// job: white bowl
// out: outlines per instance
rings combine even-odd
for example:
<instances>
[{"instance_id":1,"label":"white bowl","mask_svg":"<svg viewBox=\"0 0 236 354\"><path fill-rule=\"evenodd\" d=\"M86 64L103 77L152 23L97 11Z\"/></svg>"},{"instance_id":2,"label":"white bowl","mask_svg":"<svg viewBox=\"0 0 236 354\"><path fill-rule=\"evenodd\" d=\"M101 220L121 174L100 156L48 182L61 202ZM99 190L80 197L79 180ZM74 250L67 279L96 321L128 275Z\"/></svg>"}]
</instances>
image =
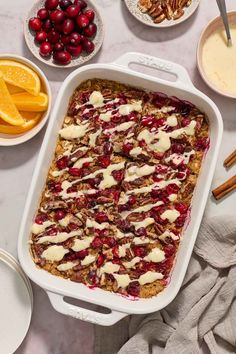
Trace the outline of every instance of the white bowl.
<instances>
[{"instance_id":1,"label":"white bowl","mask_svg":"<svg viewBox=\"0 0 236 354\"><path fill-rule=\"evenodd\" d=\"M208 23L208 24L203 31L201 35L198 43L197 54L197 64L199 72L202 78L209 87L220 95L236 99L236 91L235 94L233 93L221 90L216 86L214 82L208 79L207 74L206 74L204 69L202 60L203 58L203 47L206 41L212 33L216 32L219 29L223 27L223 23L221 18L222 17L218 16ZM235 24L236 22L236 11L231 11L233 12L228 12L228 19L230 24Z\"/></svg>"},{"instance_id":2,"label":"white bowl","mask_svg":"<svg viewBox=\"0 0 236 354\"><path fill-rule=\"evenodd\" d=\"M49 116L50 111L51 107L51 101L52 97L51 90L49 83L46 77L39 67L29 60L23 57L17 55L9 54L0 54L0 59L12 60L17 61L27 66L36 72L40 78L42 90L44 92L48 95L48 109L44 112L42 117L38 124L34 127L28 131L21 134L14 135L12 134L6 134L0 133L0 146L12 146L20 144L25 142L29 140L35 136L44 126Z\"/></svg>"},{"instance_id":3,"label":"white bowl","mask_svg":"<svg viewBox=\"0 0 236 354\"><path fill-rule=\"evenodd\" d=\"M137 5L138 4L138 0L125 0L126 5L132 15L138 20L144 24L155 28L162 28L171 27L181 23L188 19L197 9L199 5L200 1L201 0L192 0L191 6L184 8L184 15L179 18L180 19L174 20L165 20L162 22L157 24L153 22L152 18L147 14L141 12Z\"/></svg>"},{"instance_id":4,"label":"white bowl","mask_svg":"<svg viewBox=\"0 0 236 354\"><path fill-rule=\"evenodd\" d=\"M44 7L45 0L39 0L35 1L32 7L28 13L24 21L24 35L26 43L29 49L36 58L42 62L50 66L60 68L69 68L79 66L84 64L94 57L97 54L101 47L104 39L104 28L102 19L98 9L92 0L86 0L88 7L95 11L95 18L94 22L97 26L97 33L93 41L95 47L94 51L90 54L86 54L83 52L79 57L75 58L72 57L70 64L64 65L60 65L55 63L52 57L48 58L42 57L39 52L39 45L35 42L34 37L34 32L29 29L28 23L30 18L37 16L37 13L40 8Z\"/></svg>"}]
</instances>

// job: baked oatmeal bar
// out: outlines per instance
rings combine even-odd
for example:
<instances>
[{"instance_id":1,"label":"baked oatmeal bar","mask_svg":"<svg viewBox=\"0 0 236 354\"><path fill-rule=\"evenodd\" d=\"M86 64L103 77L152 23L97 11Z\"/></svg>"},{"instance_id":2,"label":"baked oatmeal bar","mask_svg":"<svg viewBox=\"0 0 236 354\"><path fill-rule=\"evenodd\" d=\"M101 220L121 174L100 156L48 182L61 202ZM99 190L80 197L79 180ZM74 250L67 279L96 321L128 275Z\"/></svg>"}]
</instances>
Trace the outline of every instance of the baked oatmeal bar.
<instances>
[{"instance_id":1,"label":"baked oatmeal bar","mask_svg":"<svg viewBox=\"0 0 236 354\"><path fill-rule=\"evenodd\" d=\"M203 156L209 144L207 118L192 103L157 92L148 92L115 82L98 79L93 79L82 83L75 91L70 101L67 115L60 131L54 158L51 164L38 211L32 226L31 251L34 262L43 269L51 273L86 285L135 297L148 298L158 294L168 283L184 225L189 216L191 199L200 169Z\"/></svg>"}]
</instances>

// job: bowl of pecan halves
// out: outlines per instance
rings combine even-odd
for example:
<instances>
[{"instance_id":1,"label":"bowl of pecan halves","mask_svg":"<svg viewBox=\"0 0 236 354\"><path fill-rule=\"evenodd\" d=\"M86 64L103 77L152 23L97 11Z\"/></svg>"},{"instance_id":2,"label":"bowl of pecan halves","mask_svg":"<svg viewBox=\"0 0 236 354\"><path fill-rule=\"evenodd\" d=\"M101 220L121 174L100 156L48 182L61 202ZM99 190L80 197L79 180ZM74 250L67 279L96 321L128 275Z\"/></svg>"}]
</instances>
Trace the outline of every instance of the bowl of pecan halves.
<instances>
[{"instance_id":1,"label":"bowl of pecan halves","mask_svg":"<svg viewBox=\"0 0 236 354\"><path fill-rule=\"evenodd\" d=\"M200 0L134 0L125 0L127 7L133 16L141 22L149 26L159 28L166 27L170 27L180 23L186 20L195 12L198 7Z\"/></svg>"}]
</instances>

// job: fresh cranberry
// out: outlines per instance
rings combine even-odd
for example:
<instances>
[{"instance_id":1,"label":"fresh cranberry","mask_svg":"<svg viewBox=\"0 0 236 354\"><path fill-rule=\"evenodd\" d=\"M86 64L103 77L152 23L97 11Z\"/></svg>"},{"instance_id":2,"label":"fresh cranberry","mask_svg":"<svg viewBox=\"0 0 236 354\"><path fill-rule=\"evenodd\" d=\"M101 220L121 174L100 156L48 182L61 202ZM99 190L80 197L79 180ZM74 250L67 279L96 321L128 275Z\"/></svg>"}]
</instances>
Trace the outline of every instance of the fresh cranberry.
<instances>
[{"instance_id":1,"label":"fresh cranberry","mask_svg":"<svg viewBox=\"0 0 236 354\"><path fill-rule=\"evenodd\" d=\"M89 24L89 20L87 16L83 14L81 14L77 16L76 20L77 24L81 29L87 27Z\"/></svg>"},{"instance_id":2,"label":"fresh cranberry","mask_svg":"<svg viewBox=\"0 0 236 354\"><path fill-rule=\"evenodd\" d=\"M84 51L85 49L85 52L89 54L93 52L95 48L95 46L93 42L88 39L84 37L83 41L82 42L82 46Z\"/></svg>"},{"instance_id":3,"label":"fresh cranberry","mask_svg":"<svg viewBox=\"0 0 236 354\"><path fill-rule=\"evenodd\" d=\"M51 23L50 19L46 19L42 25L42 29L46 32L52 31L51 30L53 26L52 25L52 21Z\"/></svg>"},{"instance_id":4,"label":"fresh cranberry","mask_svg":"<svg viewBox=\"0 0 236 354\"><path fill-rule=\"evenodd\" d=\"M58 42L60 37L59 33L53 30L49 32L48 35L48 41L52 44L54 44Z\"/></svg>"},{"instance_id":5,"label":"fresh cranberry","mask_svg":"<svg viewBox=\"0 0 236 354\"><path fill-rule=\"evenodd\" d=\"M56 164L59 170L66 169L64 168L68 167L68 160L69 162L68 156L64 156L62 157L56 161Z\"/></svg>"},{"instance_id":6,"label":"fresh cranberry","mask_svg":"<svg viewBox=\"0 0 236 354\"><path fill-rule=\"evenodd\" d=\"M70 222L72 223L67 224L69 225L67 226L70 231L74 231L79 229L79 225L75 223Z\"/></svg>"},{"instance_id":7,"label":"fresh cranberry","mask_svg":"<svg viewBox=\"0 0 236 354\"><path fill-rule=\"evenodd\" d=\"M62 35L61 38L61 42L65 45L69 44L70 42L70 36L68 35Z\"/></svg>"},{"instance_id":8,"label":"fresh cranberry","mask_svg":"<svg viewBox=\"0 0 236 354\"><path fill-rule=\"evenodd\" d=\"M179 143L174 143L172 146L172 152L175 153L179 154L183 154L185 149L184 145Z\"/></svg>"},{"instance_id":9,"label":"fresh cranberry","mask_svg":"<svg viewBox=\"0 0 236 354\"><path fill-rule=\"evenodd\" d=\"M156 118L154 116L150 115L146 116L145 115L142 119L141 124L144 126L150 127L153 126L154 122L155 124Z\"/></svg>"},{"instance_id":10,"label":"fresh cranberry","mask_svg":"<svg viewBox=\"0 0 236 354\"><path fill-rule=\"evenodd\" d=\"M167 257L171 257L174 253L175 255L176 249L176 247L174 245L170 244L169 244L165 246L164 247L165 256Z\"/></svg>"},{"instance_id":11,"label":"fresh cranberry","mask_svg":"<svg viewBox=\"0 0 236 354\"><path fill-rule=\"evenodd\" d=\"M153 188L151 191L151 195L154 199L155 198L161 199L162 193L163 192L159 189Z\"/></svg>"},{"instance_id":12,"label":"fresh cranberry","mask_svg":"<svg viewBox=\"0 0 236 354\"><path fill-rule=\"evenodd\" d=\"M94 36L95 35L97 31L97 27L95 23L90 23L84 30L84 32L85 36L90 37Z\"/></svg>"},{"instance_id":13,"label":"fresh cranberry","mask_svg":"<svg viewBox=\"0 0 236 354\"><path fill-rule=\"evenodd\" d=\"M87 183L89 183L92 188L96 188L100 183L101 182L101 178L98 177L94 177L96 178L87 179Z\"/></svg>"},{"instance_id":14,"label":"fresh cranberry","mask_svg":"<svg viewBox=\"0 0 236 354\"><path fill-rule=\"evenodd\" d=\"M188 205L187 205L183 203L177 203L175 204L175 208L178 212L179 211L180 214L184 214L187 213L188 209Z\"/></svg>"},{"instance_id":15,"label":"fresh cranberry","mask_svg":"<svg viewBox=\"0 0 236 354\"><path fill-rule=\"evenodd\" d=\"M101 267L103 264L105 260L104 256L103 255L99 255L96 261L96 265L99 267Z\"/></svg>"},{"instance_id":16,"label":"fresh cranberry","mask_svg":"<svg viewBox=\"0 0 236 354\"><path fill-rule=\"evenodd\" d=\"M75 32L71 33L69 37L70 43L72 45L76 46L80 44L81 42L81 36L78 32Z\"/></svg>"},{"instance_id":17,"label":"fresh cranberry","mask_svg":"<svg viewBox=\"0 0 236 354\"><path fill-rule=\"evenodd\" d=\"M145 247L137 246L136 245L133 249L135 256L141 257L142 258L146 256L147 255L147 251Z\"/></svg>"},{"instance_id":18,"label":"fresh cranberry","mask_svg":"<svg viewBox=\"0 0 236 354\"><path fill-rule=\"evenodd\" d=\"M112 174L113 176L116 181L121 182L124 178L124 170L120 170L116 171L113 171Z\"/></svg>"},{"instance_id":19,"label":"fresh cranberry","mask_svg":"<svg viewBox=\"0 0 236 354\"><path fill-rule=\"evenodd\" d=\"M79 259L84 259L88 254L88 250L86 249L84 250L80 250L82 251L77 252L77 255Z\"/></svg>"},{"instance_id":20,"label":"fresh cranberry","mask_svg":"<svg viewBox=\"0 0 236 354\"><path fill-rule=\"evenodd\" d=\"M206 137L202 137L204 138L198 138L195 144L195 145L197 149L197 150L201 150L203 151L207 149L209 145L209 139Z\"/></svg>"},{"instance_id":21,"label":"fresh cranberry","mask_svg":"<svg viewBox=\"0 0 236 354\"><path fill-rule=\"evenodd\" d=\"M53 11L50 14L50 18L53 23L59 23L59 24L63 22L65 19L65 15L64 11L58 9Z\"/></svg>"},{"instance_id":22,"label":"fresh cranberry","mask_svg":"<svg viewBox=\"0 0 236 354\"><path fill-rule=\"evenodd\" d=\"M103 150L105 155L109 155L111 154L113 150L112 145L109 141L107 141L104 143Z\"/></svg>"},{"instance_id":23,"label":"fresh cranberry","mask_svg":"<svg viewBox=\"0 0 236 354\"><path fill-rule=\"evenodd\" d=\"M47 39L47 33L44 31L40 31L36 33L35 40L39 43L45 42Z\"/></svg>"},{"instance_id":24,"label":"fresh cranberry","mask_svg":"<svg viewBox=\"0 0 236 354\"><path fill-rule=\"evenodd\" d=\"M179 189L179 188L175 183L171 183L173 184L169 184L166 188L166 191L168 195L173 194L174 194L178 193Z\"/></svg>"},{"instance_id":25,"label":"fresh cranberry","mask_svg":"<svg viewBox=\"0 0 236 354\"><path fill-rule=\"evenodd\" d=\"M125 154L128 155L131 150L133 149L134 145L130 143L127 143L123 145L122 149Z\"/></svg>"},{"instance_id":26,"label":"fresh cranberry","mask_svg":"<svg viewBox=\"0 0 236 354\"><path fill-rule=\"evenodd\" d=\"M57 210L55 214L55 216L54 216L56 221L60 220L64 218L66 214L63 210Z\"/></svg>"},{"instance_id":27,"label":"fresh cranberry","mask_svg":"<svg viewBox=\"0 0 236 354\"><path fill-rule=\"evenodd\" d=\"M152 177L154 182L159 182L163 180L163 178L159 176L161 175L158 175L160 174L154 173Z\"/></svg>"},{"instance_id":28,"label":"fresh cranberry","mask_svg":"<svg viewBox=\"0 0 236 354\"><path fill-rule=\"evenodd\" d=\"M86 197L87 196L81 195L83 196L79 196L78 199L77 197L75 202L77 207L80 208L85 208L87 205L88 201Z\"/></svg>"},{"instance_id":29,"label":"fresh cranberry","mask_svg":"<svg viewBox=\"0 0 236 354\"><path fill-rule=\"evenodd\" d=\"M136 112L132 112L128 114L128 120L131 121L136 121L137 119L137 113Z\"/></svg>"},{"instance_id":30,"label":"fresh cranberry","mask_svg":"<svg viewBox=\"0 0 236 354\"><path fill-rule=\"evenodd\" d=\"M103 212L97 212L95 215L95 220L99 223L107 222L108 220L108 219L107 215Z\"/></svg>"},{"instance_id":31,"label":"fresh cranberry","mask_svg":"<svg viewBox=\"0 0 236 354\"><path fill-rule=\"evenodd\" d=\"M39 18L33 17L35 18L31 18L29 21L29 28L34 31L39 31L41 28L41 22Z\"/></svg>"},{"instance_id":32,"label":"fresh cranberry","mask_svg":"<svg viewBox=\"0 0 236 354\"><path fill-rule=\"evenodd\" d=\"M69 6L66 10L66 12L67 16L72 18L77 16L79 13L81 9L79 5L73 5Z\"/></svg>"},{"instance_id":33,"label":"fresh cranberry","mask_svg":"<svg viewBox=\"0 0 236 354\"><path fill-rule=\"evenodd\" d=\"M60 8L64 11L70 6L72 5L72 1L70 0L60 0L59 4Z\"/></svg>"},{"instance_id":34,"label":"fresh cranberry","mask_svg":"<svg viewBox=\"0 0 236 354\"><path fill-rule=\"evenodd\" d=\"M110 160L110 156L104 155L103 156L99 156L98 158L98 162L101 167L105 168L109 166L111 162Z\"/></svg>"},{"instance_id":35,"label":"fresh cranberry","mask_svg":"<svg viewBox=\"0 0 236 354\"><path fill-rule=\"evenodd\" d=\"M138 236L147 236L147 233L146 228L142 227L138 229L135 231L135 234Z\"/></svg>"},{"instance_id":36,"label":"fresh cranberry","mask_svg":"<svg viewBox=\"0 0 236 354\"><path fill-rule=\"evenodd\" d=\"M71 61L71 54L69 52L65 51L59 51L54 53L53 58L54 59L56 63L63 65L66 65L70 63Z\"/></svg>"},{"instance_id":37,"label":"fresh cranberry","mask_svg":"<svg viewBox=\"0 0 236 354\"><path fill-rule=\"evenodd\" d=\"M187 215L185 214L181 214L177 219L175 222L176 227L177 227L179 228L184 226L186 219Z\"/></svg>"},{"instance_id":38,"label":"fresh cranberry","mask_svg":"<svg viewBox=\"0 0 236 354\"><path fill-rule=\"evenodd\" d=\"M81 9L83 9L87 7L87 5L86 1L82 0L74 0L74 5L79 5Z\"/></svg>"},{"instance_id":39,"label":"fresh cranberry","mask_svg":"<svg viewBox=\"0 0 236 354\"><path fill-rule=\"evenodd\" d=\"M91 22L94 20L95 16L95 12L91 9L86 9L88 10L84 11L84 15L86 15L86 16L89 20Z\"/></svg>"},{"instance_id":40,"label":"fresh cranberry","mask_svg":"<svg viewBox=\"0 0 236 354\"><path fill-rule=\"evenodd\" d=\"M129 205L134 205L135 204L137 200L135 196L131 195L128 200Z\"/></svg>"},{"instance_id":41,"label":"fresh cranberry","mask_svg":"<svg viewBox=\"0 0 236 354\"><path fill-rule=\"evenodd\" d=\"M42 8L38 10L37 15L41 20L44 20L48 18L49 17L49 13L47 9L46 8Z\"/></svg>"},{"instance_id":42,"label":"fresh cranberry","mask_svg":"<svg viewBox=\"0 0 236 354\"><path fill-rule=\"evenodd\" d=\"M73 20L69 18L67 19L63 22L63 33L66 35L71 34L69 33L73 32L75 25Z\"/></svg>"},{"instance_id":43,"label":"fresh cranberry","mask_svg":"<svg viewBox=\"0 0 236 354\"><path fill-rule=\"evenodd\" d=\"M168 166L159 164L160 165L156 165L155 170L156 173L161 174L165 174L168 170Z\"/></svg>"},{"instance_id":44,"label":"fresh cranberry","mask_svg":"<svg viewBox=\"0 0 236 354\"><path fill-rule=\"evenodd\" d=\"M58 51L63 51L64 47L64 45L60 42L56 43L55 44L53 47L53 50L57 52Z\"/></svg>"},{"instance_id":45,"label":"fresh cranberry","mask_svg":"<svg viewBox=\"0 0 236 354\"><path fill-rule=\"evenodd\" d=\"M118 211L121 212L130 210L130 206L127 204L119 204L118 207Z\"/></svg>"},{"instance_id":46,"label":"fresh cranberry","mask_svg":"<svg viewBox=\"0 0 236 354\"><path fill-rule=\"evenodd\" d=\"M59 0L46 0L45 3L45 8L49 10L53 10L56 9L59 3Z\"/></svg>"},{"instance_id":47,"label":"fresh cranberry","mask_svg":"<svg viewBox=\"0 0 236 354\"><path fill-rule=\"evenodd\" d=\"M63 32L63 23L54 23L54 30L59 33L62 34Z\"/></svg>"},{"instance_id":48,"label":"fresh cranberry","mask_svg":"<svg viewBox=\"0 0 236 354\"><path fill-rule=\"evenodd\" d=\"M68 171L70 175L77 177L80 177L81 173L81 169L77 168L69 168L69 171Z\"/></svg>"},{"instance_id":49,"label":"fresh cranberry","mask_svg":"<svg viewBox=\"0 0 236 354\"><path fill-rule=\"evenodd\" d=\"M191 119L189 118L183 118L181 121L181 126L184 127L188 126L191 122Z\"/></svg>"},{"instance_id":50,"label":"fresh cranberry","mask_svg":"<svg viewBox=\"0 0 236 354\"><path fill-rule=\"evenodd\" d=\"M47 42L42 42L40 46L40 55L46 57L51 55L52 51L52 49L53 49L51 44Z\"/></svg>"},{"instance_id":51,"label":"fresh cranberry","mask_svg":"<svg viewBox=\"0 0 236 354\"><path fill-rule=\"evenodd\" d=\"M35 219L34 222L40 225L42 224L47 220L47 216L44 214L38 214Z\"/></svg>"},{"instance_id":52,"label":"fresh cranberry","mask_svg":"<svg viewBox=\"0 0 236 354\"><path fill-rule=\"evenodd\" d=\"M94 239L91 244L92 248L94 248L94 249L102 247L103 244L101 239L98 237L94 238Z\"/></svg>"},{"instance_id":53,"label":"fresh cranberry","mask_svg":"<svg viewBox=\"0 0 236 354\"><path fill-rule=\"evenodd\" d=\"M133 281L128 285L127 290L128 294L135 297L138 297L140 292L140 285L138 281Z\"/></svg>"},{"instance_id":54,"label":"fresh cranberry","mask_svg":"<svg viewBox=\"0 0 236 354\"><path fill-rule=\"evenodd\" d=\"M82 46L80 45L75 46L73 45L68 45L67 44L66 49L72 56L77 57L81 54L82 50Z\"/></svg>"}]
</instances>

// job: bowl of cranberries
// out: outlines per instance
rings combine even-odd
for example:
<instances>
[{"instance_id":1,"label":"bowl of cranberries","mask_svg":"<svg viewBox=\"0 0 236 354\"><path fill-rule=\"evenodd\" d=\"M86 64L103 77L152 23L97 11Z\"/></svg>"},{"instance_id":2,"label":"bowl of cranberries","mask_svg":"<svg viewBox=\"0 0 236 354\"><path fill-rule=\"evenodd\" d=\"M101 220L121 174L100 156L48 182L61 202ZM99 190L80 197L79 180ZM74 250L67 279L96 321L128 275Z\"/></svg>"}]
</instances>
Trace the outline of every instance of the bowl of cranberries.
<instances>
[{"instance_id":1,"label":"bowl of cranberries","mask_svg":"<svg viewBox=\"0 0 236 354\"><path fill-rule=\"evenodd\" d=\"M103 42L104 34L103 23L98 10L91 0L39 0L34 4L27 17L24 24L24 33L27 46L37 59L51 66L58 67L72 67L81 65L88 61L97 54Z\"/></svg>"}]
</instances>

